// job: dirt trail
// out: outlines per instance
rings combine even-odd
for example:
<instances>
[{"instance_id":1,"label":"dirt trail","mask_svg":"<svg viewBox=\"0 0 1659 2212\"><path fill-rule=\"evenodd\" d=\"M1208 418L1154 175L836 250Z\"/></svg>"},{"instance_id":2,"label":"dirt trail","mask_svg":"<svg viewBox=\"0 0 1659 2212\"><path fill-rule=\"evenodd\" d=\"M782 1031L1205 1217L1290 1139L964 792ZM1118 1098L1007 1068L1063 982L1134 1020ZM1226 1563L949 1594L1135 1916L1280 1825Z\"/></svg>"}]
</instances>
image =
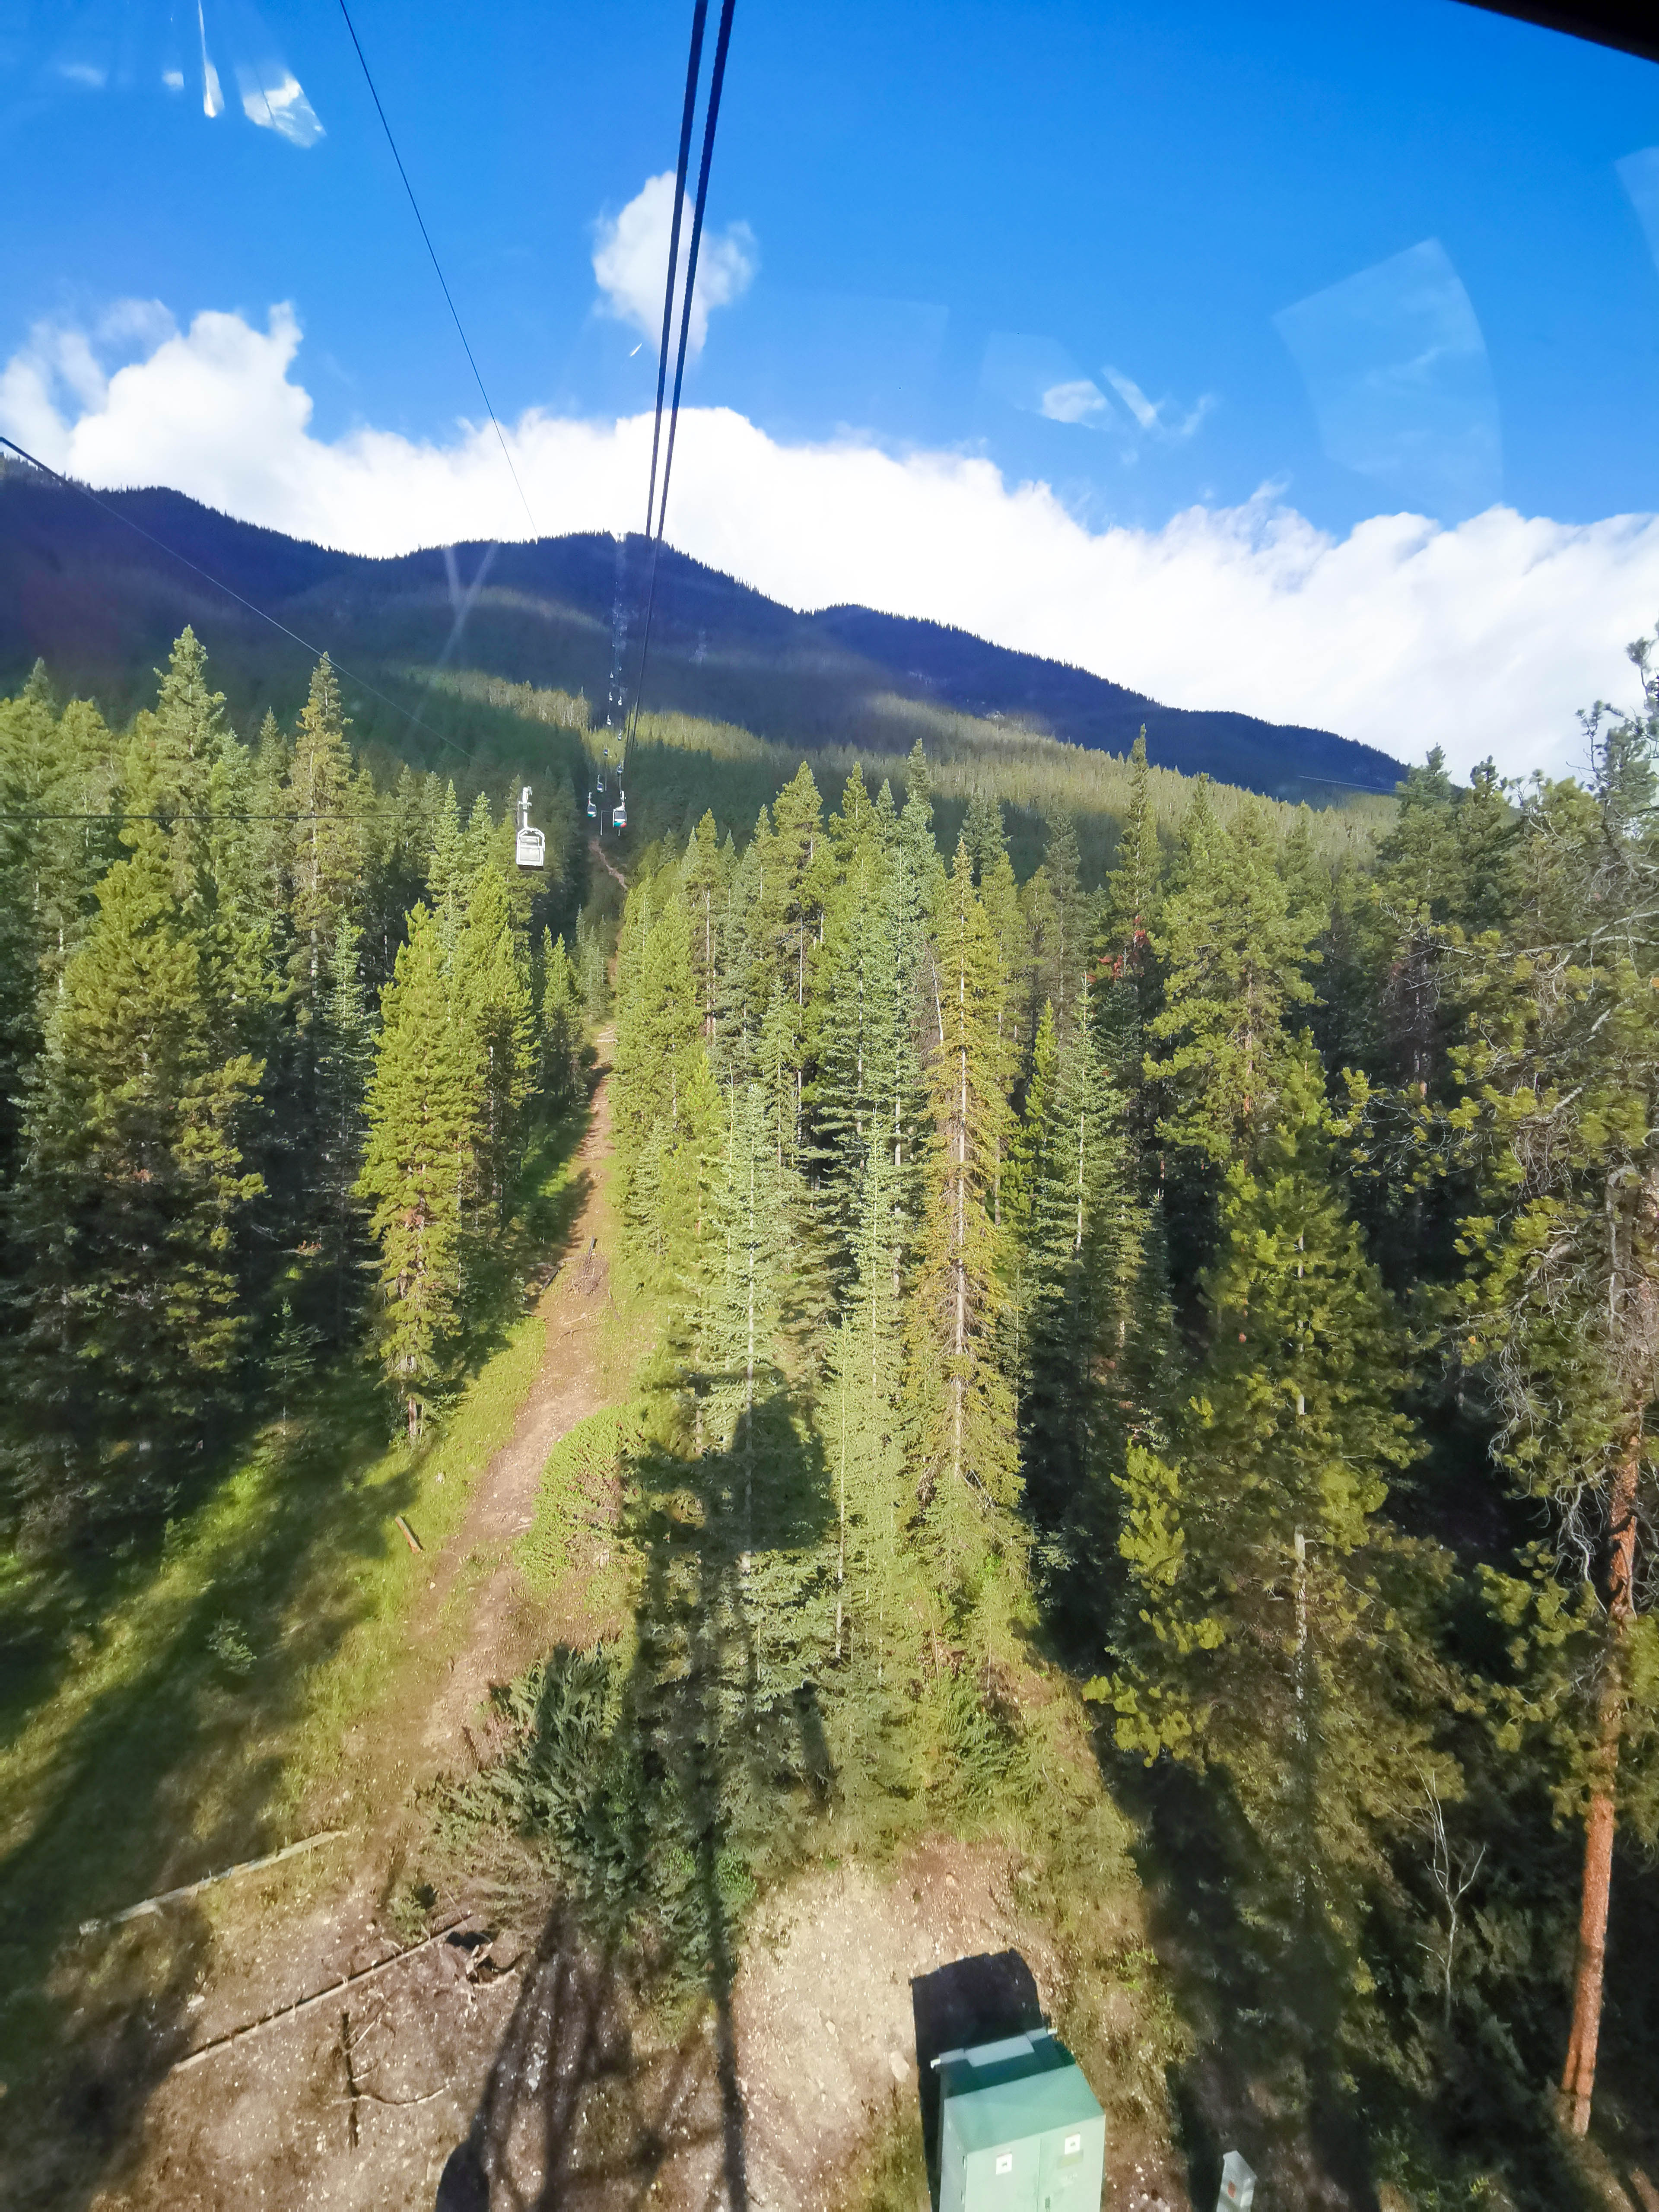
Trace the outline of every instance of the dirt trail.
<instances>
[{"instance_id":1,"label":"dirt trail","mask_svg":"<svg viewBox=\"0 0 1659 2212\"><path fill-rule=\"evenodd\" d=\"M557 1441L604 1403L593 1342L608 1292L609 1261L596 1249L604 1204L604 1174L611 1146L608 1074L595 1091L589 1128L575 1158L589 1187L562 1261L538 1306L548 1332L544 1362L508 1441L495 1456L477 1486L461 1528L445 1552L410 1632L415 1639L434 1631L470 1559L495 1556L486 1584L470 1598L471 1617L465 1640L427 1716L422 1737L425 1750L452 1767L459 1753L470 1753L469 1725L493 1683L512 1678L547 1640L547 1625L526 1604L511 1551L514 1540L532 1524L541 1471Z\"/></svg>"},{"instance_id":2,"label":"dirt trail","mask_svg":"<svg viewBox=\"0 0 1659 2212\"><path fill-rule=\"evenodd\" d=\"M626 878L614 865L604 850L600 840L591 837L588 842L590 852L618 884L626 891L629 888Z\"/></svg>"},{"instance_id":3,"label":"dirt trail","mask_svg":"<svg viewBox=\"0 0 1659 2212\"><path fill-rule=\"evenodd\" d=\"M609 1261L600 1244L611 1137L608 1079L600 1079L575 1164L587 1187L559 1263L536 1304L547 1334L540 1367L508 1438L479 1477L459 1528L431 1561L428 1583L408 1619L406 1662L378 1710L349 1733L355 1798L373 1807L366 1832L310 1859L214 1893L210 1964L185 2010L181 2052L396 1954L410 1938L389 1905L422 1820L416 1801L424 1784L476 1764L479 1712L492 1683L509 1679L558 1635L598 1632L595 1624L556 1621L530 1599L513 1557L514 1541L532 1522L542 1468L558 1439L605 1402L599 1329L609 1297ZM462 1942L439 1943L341 1998L164 2078L150 2102L124 2185L99 2193L96 2212L185 2207L429 2206L458 2121L476 2102L519 1985L511 1948L496 1962ZM441 1926L477 1899L445 1898L434 1916ZM485 1923L473 1912L457 1935Z\"/></svg>"}]
</instances>

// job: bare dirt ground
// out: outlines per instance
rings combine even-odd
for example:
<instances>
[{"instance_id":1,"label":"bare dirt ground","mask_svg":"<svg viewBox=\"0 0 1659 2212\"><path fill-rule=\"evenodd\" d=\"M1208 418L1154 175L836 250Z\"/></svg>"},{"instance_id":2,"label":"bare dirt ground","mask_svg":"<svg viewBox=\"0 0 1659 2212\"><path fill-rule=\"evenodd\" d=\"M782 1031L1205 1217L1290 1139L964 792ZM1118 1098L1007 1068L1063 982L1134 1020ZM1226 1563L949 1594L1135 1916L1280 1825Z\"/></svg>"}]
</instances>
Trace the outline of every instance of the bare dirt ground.
<instances>
[{"instance_id":1,"label":"bare dirt ground","mask_svg":"<svg viewBox=\"0 0 1659 2212\"><path fill-rule=\"evenodd\" d=\"M879 1881L854 1862L796 1882L761 1907L727 2008L708 2005L672 2036L634 2018L604 1959L580 1945L556 1920L538 1936L472 1919L419 1954L166 2081L148 2113L145 2151L126 2185L95 2200L100 2212L159 2212L159 2208L429 2207L453 2160L445 2210L665 2208L665 2212L819 2212L842 2202L863 2148L895 2112L915 2113L919 2084L911 1982L963 1955L1019 1952L1048 2010L1059 2003L1066 1972L1042 1929L1020 1909L1006 1853L935 1838ZM1115 2143L1108 2201L1116 2212L1184 2212L1188 2202L1168 2161L1144 2142Z\"/></svg>"},{"instance_id":2,"label":"bare dirt ground","mask_svg":"<svg viewBox=\"0 0 1659 2212\"><path fill-rule=\"evenodd\" d=\"M612 862L603 848L601 842L597 838L589 838L588 848L590 853L612 878L625 891L628 888L626 878Z\"/></svg>"}]
</instances>

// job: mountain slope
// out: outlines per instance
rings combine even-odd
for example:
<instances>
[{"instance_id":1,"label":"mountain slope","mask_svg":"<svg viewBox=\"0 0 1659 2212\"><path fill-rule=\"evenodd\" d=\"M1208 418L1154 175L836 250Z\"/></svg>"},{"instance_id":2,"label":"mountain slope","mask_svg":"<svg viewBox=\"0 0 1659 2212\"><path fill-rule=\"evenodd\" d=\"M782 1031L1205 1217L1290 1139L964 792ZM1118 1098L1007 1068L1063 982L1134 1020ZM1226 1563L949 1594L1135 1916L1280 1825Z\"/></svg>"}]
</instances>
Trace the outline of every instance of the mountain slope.
<instances>
[{"instance_id":1,"label":"mountain slope","mask_svg":"<svg viewBox=\"0 0 1659 2212\"><path fill-rule=\"evenodd\" d=\"M455 661L514 680L586 693L600 720L611 674L615 607L628 614L628 673L636 665L645 563L644 541L589 534L494 547L474 544L379 560L336 552L238 521L166 489L103 495L110 513L22 465L0 467L0 691L14 689L38 656L63 684L126 713L151 696L152 670L186 620L196 625L237 713L295 704L316 647L368 681ZM1077 744L1122 754L1144 723L1153 761L1285 798L1334 798L1346 789L1390 792L1403 770L1389 756L1328 732L1229 712L1173 709L1078 668L1001 647L943 625L844 605L802 615L671 549L663 550L655 593L646 705L739 725L791 744L879 742L893 701L925 701L974 714L1016 720ZM306 647L288 641L207 580L210 577L301 636ZM161 542L147 543L120 516Z\"/></svg>"}]
</instances>

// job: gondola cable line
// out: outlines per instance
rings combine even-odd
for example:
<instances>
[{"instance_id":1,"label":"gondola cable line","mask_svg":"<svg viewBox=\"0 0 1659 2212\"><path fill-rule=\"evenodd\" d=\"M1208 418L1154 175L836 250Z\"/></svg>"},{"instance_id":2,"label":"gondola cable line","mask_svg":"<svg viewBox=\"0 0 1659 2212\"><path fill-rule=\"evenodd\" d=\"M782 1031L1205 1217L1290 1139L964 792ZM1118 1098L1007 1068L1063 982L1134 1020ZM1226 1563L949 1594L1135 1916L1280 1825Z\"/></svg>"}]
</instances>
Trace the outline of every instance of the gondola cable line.
<instances>
[{"instance_id":1,"label":"gondola cable line","mask_svg":"<svg viewBox=\"0 0 1659 2212\"><path fill-rule=\"evenodd\" d=\"M675 179L655 402L645 533L647 544L652 542L658 468L673 322L679 247L707 14L707 0L695 1ZM609 765L609 745L588 798L588 816L599 821L600 836L604 834L605 768ZM626 629L619 577L617 599L613 610L613 690L617 678L617 652ZM629 727L625 697L623 702L623 762L625 758ZM626 827L625 808L620 824L612 815L612 827ZM643 681L644 660L642 651L640 679Z\"/></svg>"},{"instance_id":2,"label":"gondola cable line","mask_svg":"<svg viewBox=\"0 0 1659 2212\"><path fill-rule=\"evenodd\" d=\"M706 0L696 0L667 271L646 533L651 550L639 666L631 715L625 719L617 770L618 803L611 816L613 828L627 829L625 792L622 780L629 744L637 729L648 655L659 561L664 530L695 292L696 277L735 0L723 0L705 117L703 140L680 312L675 375L659 501L656 490L656 469L676 289L677 255L689 159L689 143L706 15Z\"/></svg>"},{"instance_id":3,"label":"gondola cable line","mask_svg":"<svg viewBox=\"0 0 1659 2212\"><path fill-rule=\"evenodd\" d=\"M647 501L646 537L651 538L655 501L656 477L673 311L678 258L707 11L707 0L696 0L677 167L661 338Z\"/></svg>"},{"instance_id":4,"label":"gondola cable line","mask_svg":"<svg viewBox=\"0 0 1659 2212\"><path fill-rule=\"evenodd\" d=\"M539 529L527 498L431 239L345 0L339 0L339 7L389 147L422 239L507 465L531 526L532 538L539 538Z\"/></svg>"}]
</instances>

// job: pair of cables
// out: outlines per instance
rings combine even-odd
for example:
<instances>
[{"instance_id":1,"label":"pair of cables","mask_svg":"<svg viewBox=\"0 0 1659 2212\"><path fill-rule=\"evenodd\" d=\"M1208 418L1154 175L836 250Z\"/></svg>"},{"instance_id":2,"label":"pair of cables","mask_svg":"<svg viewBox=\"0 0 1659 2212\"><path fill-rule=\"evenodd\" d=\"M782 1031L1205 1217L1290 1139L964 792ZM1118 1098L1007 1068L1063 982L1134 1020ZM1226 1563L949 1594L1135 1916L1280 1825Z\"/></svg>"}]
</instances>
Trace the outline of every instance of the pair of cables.
<instances>
[{"instance_id":1,"label":"pair of cables","mask_svg":"<svg viewBox=\"0 0 1659 2212\"><path fill-rule=\"evenodd\" d=\"M666 447L662 449L662 424L676 302L679 248L708 0L695 1L670 237L645 532L650 550L639 669L631 716L624 724L623 762L638 722L648 654L656 586L693 307L697 264L735 2L723 0L705 114L702 145L683 290L679 294L680 315ZM658 499L657 476L659 449L662 459L661 494Z\"/></svg>"}]
</instances>

